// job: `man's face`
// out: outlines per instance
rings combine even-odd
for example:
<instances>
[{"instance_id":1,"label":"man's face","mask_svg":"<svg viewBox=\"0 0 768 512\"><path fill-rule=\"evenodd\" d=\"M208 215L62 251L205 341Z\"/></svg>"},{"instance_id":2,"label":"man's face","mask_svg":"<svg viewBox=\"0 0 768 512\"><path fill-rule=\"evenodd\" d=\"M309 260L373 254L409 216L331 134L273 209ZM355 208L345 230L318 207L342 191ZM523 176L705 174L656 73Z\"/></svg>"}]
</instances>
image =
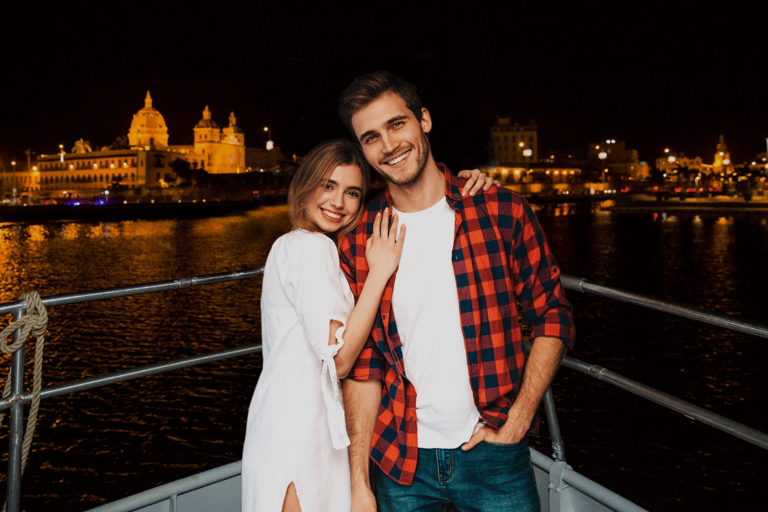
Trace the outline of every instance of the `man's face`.
<instances>
[{"instance_id":1,"label":"man's face","mask_svg":"<svg viewBox=\"0 0 768 512\"><path fill-rule=\"evenodd\" d=\"M383 95L353 115L352 124L365 156L370 165L390 183L400 186L406 186L416 182L422 175L429 157L430 149L427 135L431 129L431 120L427 110L422 108L422 120L418 121L413 113L399 95L390 92Z\"/></svg>"}]
</instances>

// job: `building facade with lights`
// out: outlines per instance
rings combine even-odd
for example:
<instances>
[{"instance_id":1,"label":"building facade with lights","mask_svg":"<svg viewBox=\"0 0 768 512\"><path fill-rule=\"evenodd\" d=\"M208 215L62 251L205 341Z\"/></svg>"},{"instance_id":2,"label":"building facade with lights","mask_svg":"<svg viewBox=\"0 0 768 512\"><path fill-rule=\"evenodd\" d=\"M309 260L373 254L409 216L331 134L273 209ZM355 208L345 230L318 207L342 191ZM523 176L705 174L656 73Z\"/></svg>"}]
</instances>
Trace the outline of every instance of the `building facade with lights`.
<instances>
[{"instance_id":1,"label":"building facade with lights","mask_svg":"<svg viewBox=\"0 0 768 512\"><path fill-rule=\"evenodd\" d=\"M609 139L602 142L590 144L588 151L587 157L589 161L594 162L599 161L604 172L606 170L615 176L626 177L639 177L648 172L647 166L642 166L639 160L637 151L632 149L626 149L625 142Z\"/></svg>"},{"instance_id":2,"label":"building facade with lights","mask_svg":"<svg viewBox=\"0 0 768 512\"><path fill-rule=\"evenodd\" d=\"M516 123L512 125L510 117L498 118L496 124L490 128L493 157L496 163L500 165L511 165L530 164L538 161L538 142L536 121L532 120L528 126L521 126Z\"/></svg>"},{"instance_id":3,"label":"building facade with lights","mask_svg":"<svg viewBox=\"0 0 768 512\"><path fill-rule=\"evenodd\" d=\"M714 174L726 174L735 172L735 166L731 160L729 151L724 140L724 136L721 134L717 143L712 164L704 163L701 157L689 158L682 153L678 155L665 148L665 156L656 160L656 167L661 171L668 174L673 174L677 169L684 168L707 175Z\"/></svg>"},{"instance_id":4,"label":"building facade with lights","mask_svg":"<svg viewBox=\"0 0 768 512\"><path fill-rule=\"evenodd\" d=\"M116 184L132 188L165 186L176 179L172 165L175 160L188 161L192 168L204 170L212 174L233 174L245 171L246 150L243 132L236 123L234 112L229 115L229 125L222 129L213 121L208 105L203 112L203 117L193 129L194 141L192 145L169 145L168 129L162 114L152 106L152 99L148 91L144 107L133 116L127 139L127 148L105 148L94 152L88 143L80 139L68 153L61 144L59 153L38 155L26 170L0 174L0 189L4 197L62 198L72 196L86 197L100 194Z\"/></svg>"}]
</instances>

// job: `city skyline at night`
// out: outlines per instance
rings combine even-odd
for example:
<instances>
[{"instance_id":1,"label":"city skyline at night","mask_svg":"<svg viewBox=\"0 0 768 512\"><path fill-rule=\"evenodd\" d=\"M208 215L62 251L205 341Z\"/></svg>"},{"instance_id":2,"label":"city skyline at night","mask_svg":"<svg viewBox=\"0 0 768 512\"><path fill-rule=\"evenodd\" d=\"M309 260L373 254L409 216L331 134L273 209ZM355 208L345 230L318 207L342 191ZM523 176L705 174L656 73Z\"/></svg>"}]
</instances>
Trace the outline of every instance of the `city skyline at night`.
<instances>
[{"instance_id":1,"label":"city skyline at night","mask_svg":"<svg viewBox=\"0 0 768 512\"><path fill-rule=\"evenodd\" d=\"M82 138L101 148L128 134L130 116L141 107L141 99L148 89L169 125L169 144L191 144L189 130L207 104L216 113L236 112L252 148L268 140L262 126L270 126L273 139L289 153L303 154L320 140L347 135L336 113L336 96L357 74L387 68L415 83L437 123L432 139L437 157L453 167L486 164L490 154L489 130L500 116L523 124L537 120L540 151L584 151L595 140L618 139L637 149L641 160L655 162L665 148L710 162L721 134L725 137L734 163L748 162L767 150L768 118L762 97L765 39L759 22L766 7L701 6L695 3L587 4L510 5L491 2L461 7L401 3L361 6L341 2L300 8L289 4L228 7L226 12L150 4L108 14L89 6L55 6L33 13L30 7L16 6L15 22L2 32L3 47L10 50L4 68L5 110L0 135L0 166L13 159L26 165L25 149L49 154Z\"/></svg>"}]
</instances>

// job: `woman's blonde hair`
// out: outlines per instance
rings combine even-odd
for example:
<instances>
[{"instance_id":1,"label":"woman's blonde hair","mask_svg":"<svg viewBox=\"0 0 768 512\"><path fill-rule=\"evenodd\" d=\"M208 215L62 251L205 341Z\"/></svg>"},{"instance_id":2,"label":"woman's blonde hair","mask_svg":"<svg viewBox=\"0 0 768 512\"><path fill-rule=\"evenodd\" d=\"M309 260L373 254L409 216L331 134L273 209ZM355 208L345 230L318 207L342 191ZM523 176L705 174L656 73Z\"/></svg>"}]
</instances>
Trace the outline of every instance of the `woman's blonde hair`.
<instances>
[{"instance_id":1,"label":"woman's blonde hair","mask_svg":"<svg viewBox=\"0 0 768 512\"><path fill-rule=\"evenodd\" d=\"M339 240L353 229L361 218L369 188L369 174L366 161L357 146L351 142L343 139L332 139L321 143L310 151L305 157L292 179L288 193L289 216L294 229L304 229L310 231L317 231L317 227L308 219L306 210L307 204L314 195L319 192L320 187L338 166L347 165L355 165L360 169L363 182L359 208L352 221L337 234Z\"/></svg>"}]
</instances>

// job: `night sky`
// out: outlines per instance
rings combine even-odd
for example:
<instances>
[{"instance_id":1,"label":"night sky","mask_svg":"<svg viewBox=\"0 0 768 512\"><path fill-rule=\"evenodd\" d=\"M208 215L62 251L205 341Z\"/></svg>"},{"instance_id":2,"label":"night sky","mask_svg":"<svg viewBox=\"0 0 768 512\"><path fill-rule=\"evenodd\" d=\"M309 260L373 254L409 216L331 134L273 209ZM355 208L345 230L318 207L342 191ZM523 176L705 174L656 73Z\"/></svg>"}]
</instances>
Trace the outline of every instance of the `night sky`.
<instances>
[{"instance_id":1,"label":"night sky","mask_svg":"<svg viewBox=\"0 0 768 512\"><path fill-rule=\"evenodd\" d=\"M501 115L523 125L535 118L539 128L539 152L585 152L589 143L611 137L639 151L640 159L652 162L667 148L711 162L721 132L737 165L765 151L768 134L768 3L659 2L543 2L312 2L308 8L292 2L210 2L201 7L158 1L151 3L124 2L5 5L0 20L3 104L0 131L0 165L24 160L27 147L38 153L56 153L61 143L68 151L81 136L98 149L127 134L133 114L143 107L147 89L169 126L170 144L192 144L192 129L208 104L218 125L226 126L230 110L235 112L249 147L264 146L266 124L286 155L305 153L322 139L347 135L336 113L337 94L358 74L386 68L415 83L435 125L431 139L437 160L456 168L487 164L490 158L488 127Z\"/></svg>"}]
</instances>

